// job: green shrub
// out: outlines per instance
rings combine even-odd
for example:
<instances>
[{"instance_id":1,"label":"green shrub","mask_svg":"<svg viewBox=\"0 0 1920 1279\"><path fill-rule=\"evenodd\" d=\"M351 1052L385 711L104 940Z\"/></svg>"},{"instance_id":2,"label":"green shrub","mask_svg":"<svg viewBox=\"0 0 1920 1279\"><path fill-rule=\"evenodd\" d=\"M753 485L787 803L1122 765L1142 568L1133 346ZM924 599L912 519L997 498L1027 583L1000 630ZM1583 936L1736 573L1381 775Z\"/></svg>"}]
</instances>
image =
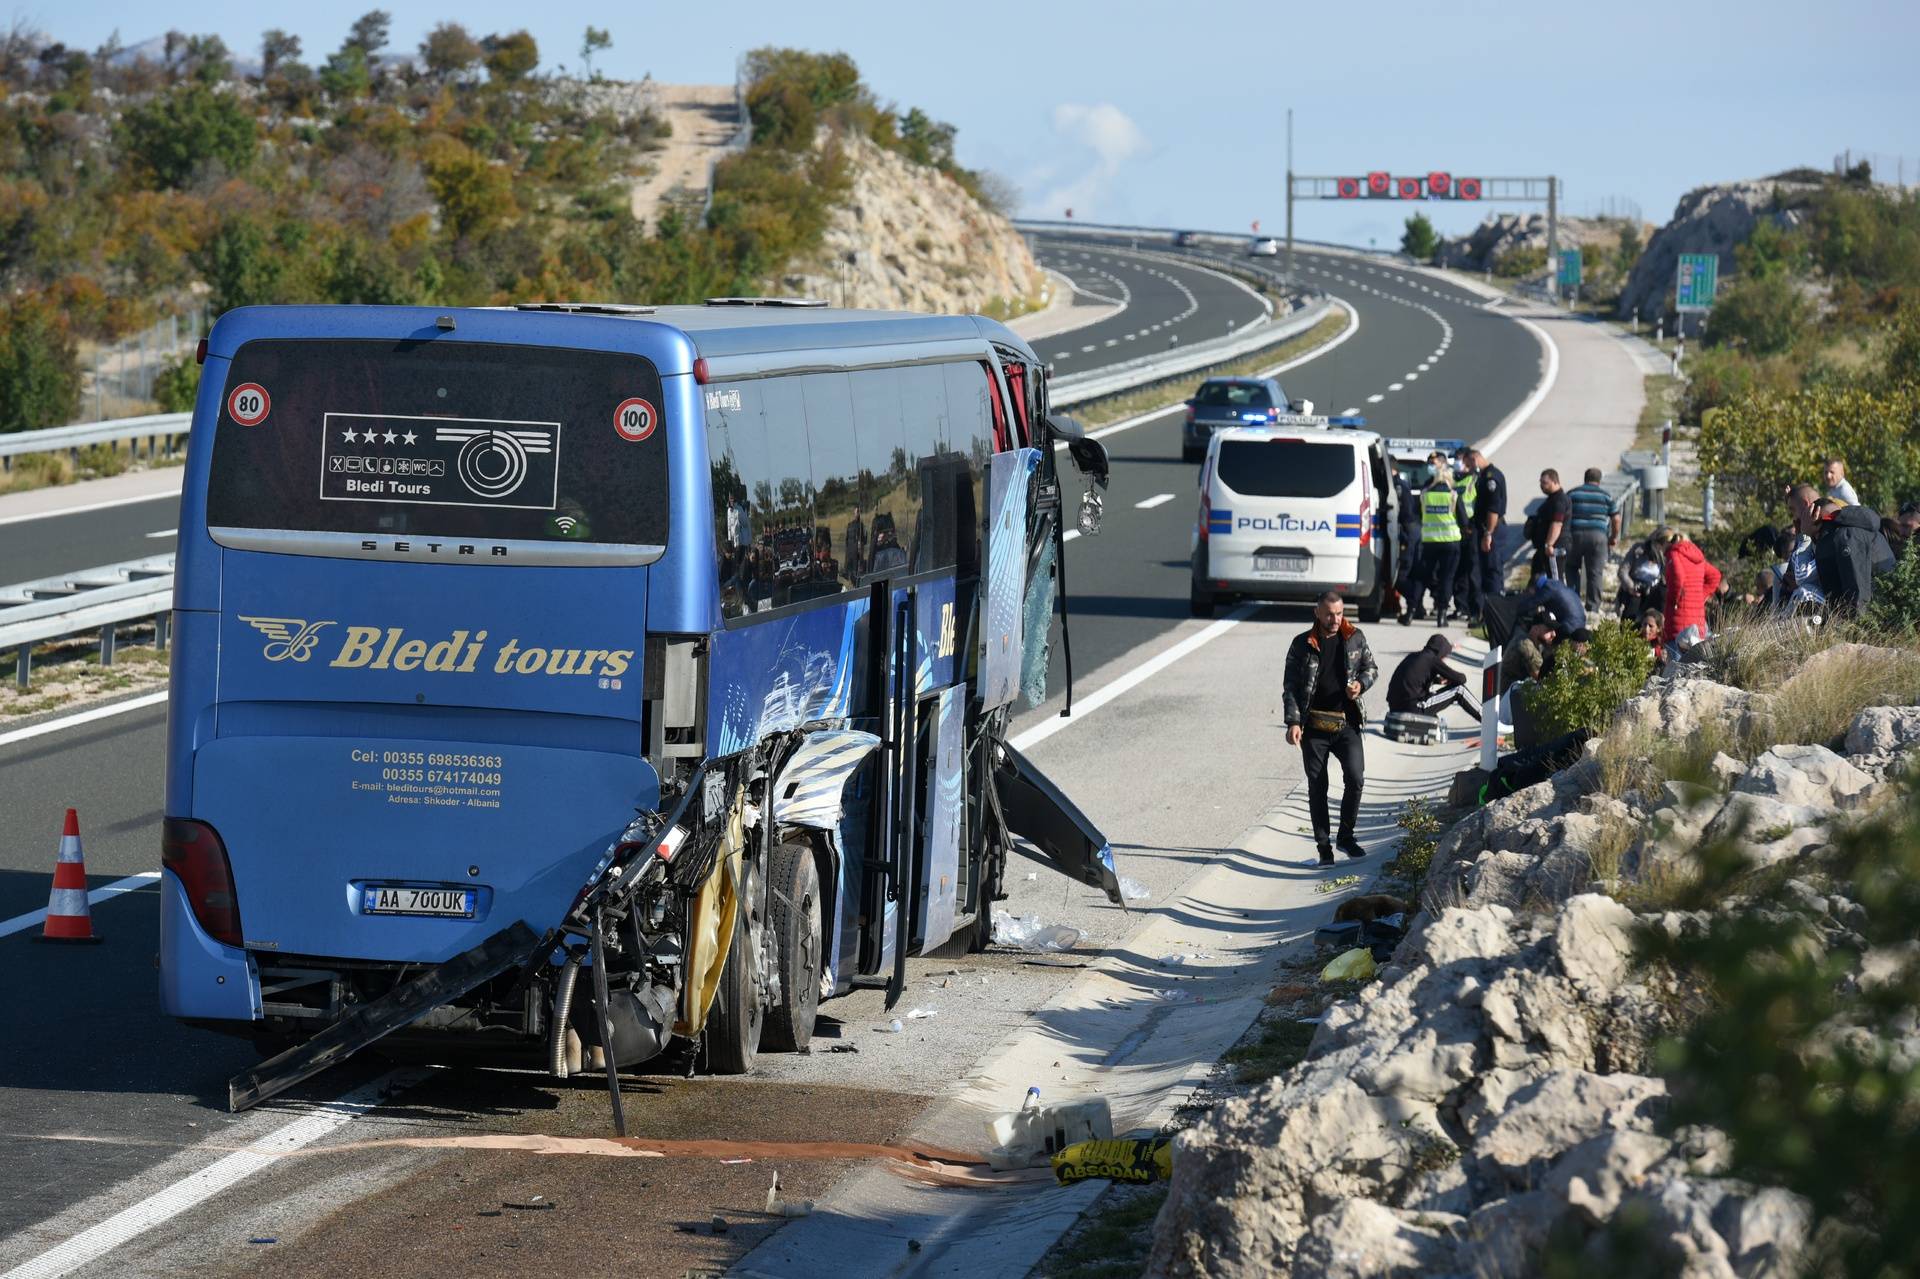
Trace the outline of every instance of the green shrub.
<instances>
[{"instance_id":1,"label":"green shrub","mask_svg":"<svg viewBox=\"0 0 1920 1279\"><path fill-rule=\"evenodd\" d=\"M144 166L159 186L173 188L183 186L205 162L216 162L232 173L244 172L252 163L258 142L254 118L231 95L219 93L199 82L191 82L127 110L122 119L124 151L131 160Z\"/></svg>"},{"instance_id":2,"label":"green shrub","mask_svg":"<svg viewBox=\"0 0 1920 1279\"><path fill-rule=\"evenodd\" d=\"M1424 796L1417 796L1405 802L1394 823L1405 833L1396 841L1396 857L1387 869L1395 876L1407 882L1415 892L1426 878L1444 824L1432 800Z\"/></svg>"},{"instance_id":3,"label":"green shrub","mask_svg":"<svg viewBox=\"0 0 1920 1279\"><path fill-rule=\"evenodd\" d=\"M200 367L193 355L184 355L164 366L154 378L153 395L163 412L189 412L193 410L200 380Z\"/></svg>"},{"instance_id":4,"label":"green shrub","mask_svg":"<svg viewBox=\"0 0 1920 1279\"><path fill-rule=\"evenodd\" d=\"M1873 596L1866 614L1866 621L1877 629L1904 635L1911 634L1920 623L1920 538L1907 543L1893 571L1875 578L1873 585Z\"/></svg>"},{"instance_id":5,"label":"green shrub","mask_svg":"<svg viewBox=\"0 0 1920 1279\"><path fill-rule=\"evenodd\" d=\"M1772 271L1764 275L1739 279L1719 294L1709 318L1704 339L1709 346L1734 345L1760 355L1776 355L1789 349L1807 332L1813 310L1791 277L1783 271Z\"/></svg>"},{"instance_id":6,"label":"green shrub","mask_svg":"<svg viewBox=\"0 0 1920 1279\"><path fill-rule=\"evenodd\" d=\"M0 310L0 432L31 430L67 424L77 410L80 390L80 374L73 342L55 308L43 299L29 294Z\"/></svg>"},{"instance_id":7,"label":"green shrub","mask_svg":"<svg viewBox=\"0 0 1920 1279\"><path fill-rule=\"evenodd\" d=\"M1495 260L1492 267L1493 273L1504 278L1523 278L1544 270L1547 262L1546 249L1541 246L1523 246L1500 254Z\"/></svg>"},{"instance_id":8,"label":"green shrub","mask_svg":"<svg viewBox=\"0 0 1920 1279\"><path fill-rule=\"evenodd\" d=\"M1573 652L1570 643L1562 642L1553 672L1534 689L1527 708L1539 721L1543 737L1549 739L1583 728L1595 733L1605 731L1620 706L1643 687L1653 667L1652 649L1638 633L1623 622L1603 622L1592 628L1593 638L1584 659Z\"/></svg>"},{"instance_id":9,"label":"green shrub","mask_svg":"<svg viewBox=\"0 0 1920 1279\"><path fill-rule=\"evenodd\" d=\"M1784 484L1818 479L1828 456L1843 456L1866 504L1881 512L1896 509L1901 498L1920 491L1920 384L1907 383L1879 391L1862 385L1827 384L1790 395L1762 392L1739 396L1701 426L1697 448L1701 467L1715 475L1719 493L1733 507L1743 500L1755 500L1768 509L1778 509Z\"/></svg>"}]
</instances>

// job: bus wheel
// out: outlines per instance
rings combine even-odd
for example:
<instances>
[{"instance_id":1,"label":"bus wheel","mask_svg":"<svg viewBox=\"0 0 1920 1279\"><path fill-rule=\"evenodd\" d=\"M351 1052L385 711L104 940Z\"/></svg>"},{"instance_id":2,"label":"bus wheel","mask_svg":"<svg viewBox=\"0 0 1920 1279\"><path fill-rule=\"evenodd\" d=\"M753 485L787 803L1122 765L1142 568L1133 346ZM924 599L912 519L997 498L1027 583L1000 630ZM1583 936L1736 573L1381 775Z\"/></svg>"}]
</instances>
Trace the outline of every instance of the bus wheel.
<instances>
[{"instance_id":1,"label":"bus wheel","mask_svg":"<svg viewBox=\"0 0 1920 1279\"><path fill-rule=\"evenodd\" d=\"M823 936L819 876L811 847L803 842L782 843L773 850L768 881L768 923L774 955L774 987L772 1005L767 1014L763 1044L769 1051L796 1051L805 1048L811 1040L819 1001L823 953Z\"/></svg>"},{"instance_id":2,"label":"bus wheel","mask_svg":"<svg viewBox=\"0 0 1920 1279\"><path fill-rule=\"evenodd\" d=\"M752 1070L761 1034L763 1017L753 978L750 934L744 900L736 914L735 929L716 996L707 1020L704 1038L708 1068L712 1073L726 1075L745 1074Z\"/></svg>"}]
</instances>

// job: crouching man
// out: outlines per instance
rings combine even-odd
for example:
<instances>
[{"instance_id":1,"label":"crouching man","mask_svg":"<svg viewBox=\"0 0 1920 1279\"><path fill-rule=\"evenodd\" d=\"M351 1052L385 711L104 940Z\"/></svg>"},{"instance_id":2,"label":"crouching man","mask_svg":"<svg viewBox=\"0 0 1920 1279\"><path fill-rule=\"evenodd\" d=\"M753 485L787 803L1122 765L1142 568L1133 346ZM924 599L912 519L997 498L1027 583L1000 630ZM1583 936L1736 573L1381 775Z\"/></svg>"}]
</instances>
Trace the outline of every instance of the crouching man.
<instances>
[{"instance_id":1,"label":"crouching man","mask_svg":"<svg viewBox=\"0 0 1920 1279\"><path fill-rule=\"evenodd\" d=\"M1286 656L1283 679L1283 700L1288 743L1301 747L1313 828L1321 866L1333 864L1333 842L1351 858L1363 858L1367 852L1354 837L1364 778L1364 755L1359 698L1377 679L1377 668L1364 635L1344 617L1344 601L1338 592L1328 591L1316 603L1314 627L1295 637ZM1337 758L1343 771L1344 788L1337 842L1329 840L1328 772L1329 756Z\"/></svg>"},{"instance_id":2,"label":"crouching man","mask_svg":"<svg viewBox=\"0 0 1920 1279\"><path fill-rule=\"evenodd\" d=\"M1467 676L1447 663L1454 649L1444 635L1432 636L1424 648L1409 655L1401 661L1390 678L1387 698L1389 711L1437 716L1450 706L1458 706L1477 723L1482 713L1467 689Z\"/></svg>"}]
</instances>

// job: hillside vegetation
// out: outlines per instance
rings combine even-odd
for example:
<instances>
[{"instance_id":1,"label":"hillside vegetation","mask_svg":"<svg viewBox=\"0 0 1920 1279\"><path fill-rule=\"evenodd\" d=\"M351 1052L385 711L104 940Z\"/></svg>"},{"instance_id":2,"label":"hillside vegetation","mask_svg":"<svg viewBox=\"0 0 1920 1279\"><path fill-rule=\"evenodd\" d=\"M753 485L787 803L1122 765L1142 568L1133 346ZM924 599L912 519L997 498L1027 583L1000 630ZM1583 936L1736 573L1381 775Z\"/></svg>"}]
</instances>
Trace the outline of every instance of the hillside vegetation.
<instances>
[{"instance_id":1,"label":"hillside vegetation","mask_svg":"<svg viewBox=\"0 0 1920 1279\"><path fill-rule=\"evenodd\" d=\"M748 56L748 96L756 142L718 166L712 205L703 220L670 212L648 227L632 218L627 191L662 127L635 86L541 73L541 51L525 30L481 36L442 22L409 57L388 51L389 15L377 10L360 18L337 50L310 64L297 37L269 30L245 75L219 36L169 33L155 57L132 57L114 44L88 53L21 31L0 39L0 432L70 421L81 395L78 346L118 339L167 315L261 303L311 302L476 305L547 299L685 302L712 295L760 292L788 263L815 248L850 179L838 137L849 129L984 196L992 184L954 162L953 127L879 103L848 57L764 48ZM188 407L195 378L161 378L163 407ZM582 59L608 48L607 34L588 28Z\"/></svg>"}]
</instances>

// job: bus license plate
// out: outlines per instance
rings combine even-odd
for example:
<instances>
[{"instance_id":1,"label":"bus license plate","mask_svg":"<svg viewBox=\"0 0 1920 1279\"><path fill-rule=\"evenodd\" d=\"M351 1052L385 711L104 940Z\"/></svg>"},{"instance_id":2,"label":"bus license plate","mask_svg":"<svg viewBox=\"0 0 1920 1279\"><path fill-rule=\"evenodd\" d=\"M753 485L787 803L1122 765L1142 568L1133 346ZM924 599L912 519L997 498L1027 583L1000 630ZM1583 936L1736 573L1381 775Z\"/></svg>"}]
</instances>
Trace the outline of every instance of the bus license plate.
<instances>
[{"instance_id":1,"label":"bus license plate","mask_svg":"<svg viewBox=\"0 0 1920 1279\"><path fill-rule=\"evenodd\" d=\"M464 918L471 919L474 914L474 891L469 889L424 888L399 886L368 886L363 896L363 913L370 915L396 915Z\"/></svg>"},{"instance_id":2,"label":"bus license plate","mask_svg":"<svg viewBox=\"0 0 1920 1279\"><path fill-rule=\"evenodd\" d=\"M1273 573L1290 576L1303 576L1310 571L1311 559L1309 555L1284 555L1256 555L1253 560L1256 572Z\"/></svg>"}]
</instances>

